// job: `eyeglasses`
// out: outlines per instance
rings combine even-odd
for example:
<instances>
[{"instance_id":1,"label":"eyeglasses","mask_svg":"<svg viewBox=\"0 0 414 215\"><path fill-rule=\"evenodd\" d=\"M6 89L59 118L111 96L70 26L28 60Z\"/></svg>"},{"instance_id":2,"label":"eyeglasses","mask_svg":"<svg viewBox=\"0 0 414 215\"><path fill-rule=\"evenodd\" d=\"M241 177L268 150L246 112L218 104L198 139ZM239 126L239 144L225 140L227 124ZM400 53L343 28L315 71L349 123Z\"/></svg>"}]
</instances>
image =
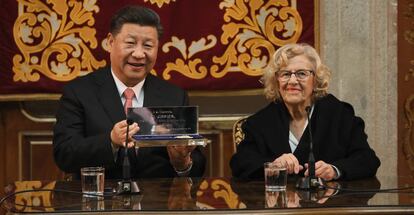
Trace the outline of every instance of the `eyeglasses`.
<instances>
[{"instance_id":1,"label":"eyeglasses","mask_svg":"<svg viewBox=\"0 0 414 215\"><path fill-rule=\"evenodd\" d=\"M289 80L293 74L294 76L295 74L296 79L300 81L305 81L310 75L314 74L314 71L310 70L301 69L299 70L295 70L297 71L291 70L292 71L286 70L281 70L277 73L278 77L278 80L281 81L285 82Z\"/></svg>"}]
</instances>

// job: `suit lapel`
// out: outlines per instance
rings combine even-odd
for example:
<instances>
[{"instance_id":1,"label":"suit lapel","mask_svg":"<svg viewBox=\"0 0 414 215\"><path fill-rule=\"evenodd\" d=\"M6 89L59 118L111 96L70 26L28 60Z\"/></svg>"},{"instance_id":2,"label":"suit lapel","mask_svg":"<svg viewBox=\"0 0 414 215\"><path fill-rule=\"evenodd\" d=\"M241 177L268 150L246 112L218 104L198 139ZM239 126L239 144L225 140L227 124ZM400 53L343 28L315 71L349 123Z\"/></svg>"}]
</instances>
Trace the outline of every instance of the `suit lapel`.
<instances>
[{"instance_id":1,"label":"suit lapel","mask_svg":"<svg viewBox=\"0 0 414 215\"><path fill-rule=\"evenodd\" d=\"M143 105L144 107L153 106L160 106L163 102L162 96L163 98L163 96L160 89L160 86L156 84L156 79L153 75L149 74L147 76L143 87L144 91L144 101Z\"/></svg>"},{"instance_id":2,"label":"suit lapel","mask_svg":"<svg viewBox=\"0 0 414 215\"><path fill-rule=\"evenodd\" d=\"M97 96L103 107L105 111L110 118L114 124L126 118L123 108L122 102L117 89L109 68L109 67L100 72L99 70L100 74L95 77L99 87Z\"/></svg>"},{"instance_id":3,"label":"suit lapel","mask_svg":"<svg viewBox=\"0 0 414 215\"><path fill-rule=\"evenodd\" d=\"M126 118L123 107L122 102L117 89L114 81L109 67L108 67L98 71L95 71L100 73L96 75L95 80L98 86L98 94L97 96L103 107L113 123L118 122ZM143 106L161 106L163 103L163 95L161 92L160 86L156 83L156 78L152 75L148 73L145 83L143 87L144 91L144 102Z\"/></svg>"}]
</instances>

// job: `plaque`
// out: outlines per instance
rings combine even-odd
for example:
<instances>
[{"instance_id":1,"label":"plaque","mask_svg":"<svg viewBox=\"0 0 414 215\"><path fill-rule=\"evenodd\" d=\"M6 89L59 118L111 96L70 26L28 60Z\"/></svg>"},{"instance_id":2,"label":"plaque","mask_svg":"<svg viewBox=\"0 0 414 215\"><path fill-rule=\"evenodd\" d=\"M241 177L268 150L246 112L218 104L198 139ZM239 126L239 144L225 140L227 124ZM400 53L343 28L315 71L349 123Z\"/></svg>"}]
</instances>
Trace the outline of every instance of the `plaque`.
<instances>
[{"instance_id":1,"label":"plaque","mask_svg":"<svg viewBox=\"0 0 414 215\"><path fill-rule=\"evenodd\" d=\"M198 106L164 106L160 107L148 107L128 108L128 118L138 124L140 128L139 132L133 135L136 145L140 147L147 146L185 145L201 145L205 146L207 142L202 136L198 134Z\"/></svg>"}]
</instances>

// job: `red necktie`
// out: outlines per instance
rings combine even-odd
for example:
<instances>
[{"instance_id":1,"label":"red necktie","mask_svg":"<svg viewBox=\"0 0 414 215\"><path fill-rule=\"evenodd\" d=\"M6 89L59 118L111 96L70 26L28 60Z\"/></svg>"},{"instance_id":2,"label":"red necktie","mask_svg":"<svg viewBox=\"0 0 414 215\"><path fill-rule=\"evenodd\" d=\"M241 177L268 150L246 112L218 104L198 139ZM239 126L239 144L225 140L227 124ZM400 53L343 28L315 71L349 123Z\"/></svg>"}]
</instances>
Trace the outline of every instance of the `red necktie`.
<instances>
[{"instance_id":1,"label":"red necktie","mask_svg":"<svg viewBox=\"0 0 414 215\"><path fill-rule=\"evenodd\" d=\"M128 88L123 92L125 93L123 93L126 100L124 106L124 110L127 115L128 108L132 107L132 101L135 95L134 91L130 88Z\"/></svg>"}]
</instances>

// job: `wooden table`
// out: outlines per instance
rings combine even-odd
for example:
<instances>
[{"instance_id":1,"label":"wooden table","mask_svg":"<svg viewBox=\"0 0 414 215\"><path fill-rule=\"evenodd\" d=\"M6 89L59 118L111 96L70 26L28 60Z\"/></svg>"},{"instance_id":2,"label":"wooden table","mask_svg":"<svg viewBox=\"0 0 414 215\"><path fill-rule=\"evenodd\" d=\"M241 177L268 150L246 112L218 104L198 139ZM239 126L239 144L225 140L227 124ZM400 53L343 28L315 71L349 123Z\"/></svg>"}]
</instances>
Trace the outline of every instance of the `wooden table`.
<instances>
[{"instance_id":1,"label":"wooden table","mask_svg":"<svg viewBox=\"0 0 414 215\"><path fill-rule=\"evenodd\" d=\"M161 178L159 179L141 179L137 181L141 190L141 194L132 196L124 195L108 195L103 198L90 198L82 196L81 191L80 181L18 181L5 187L5 194L27 190L38 190L13 195L2 203L2 207L9 213L66 213L89 214L93 211L101 213L148 214L278 214L346 214L355 213L414 214L414 197L413 190L404 190L404 192L393 192L389 193L374 191L381 188L380 180L373 178L348 182L342 181L328 183L328 186L343 190L329 189L320 189L313 192L299 190L295 189L295 178L290 178L286 192L264 192L264 181L241 181L228 178ZM116 186L116 181L106 180L105 185L108 191ZM351 192L343 189L361 190L366 192ZM40 191L52 189L56 191ZM374 196L377 201L373 201Z\"/></svg>"}]
</instances>

